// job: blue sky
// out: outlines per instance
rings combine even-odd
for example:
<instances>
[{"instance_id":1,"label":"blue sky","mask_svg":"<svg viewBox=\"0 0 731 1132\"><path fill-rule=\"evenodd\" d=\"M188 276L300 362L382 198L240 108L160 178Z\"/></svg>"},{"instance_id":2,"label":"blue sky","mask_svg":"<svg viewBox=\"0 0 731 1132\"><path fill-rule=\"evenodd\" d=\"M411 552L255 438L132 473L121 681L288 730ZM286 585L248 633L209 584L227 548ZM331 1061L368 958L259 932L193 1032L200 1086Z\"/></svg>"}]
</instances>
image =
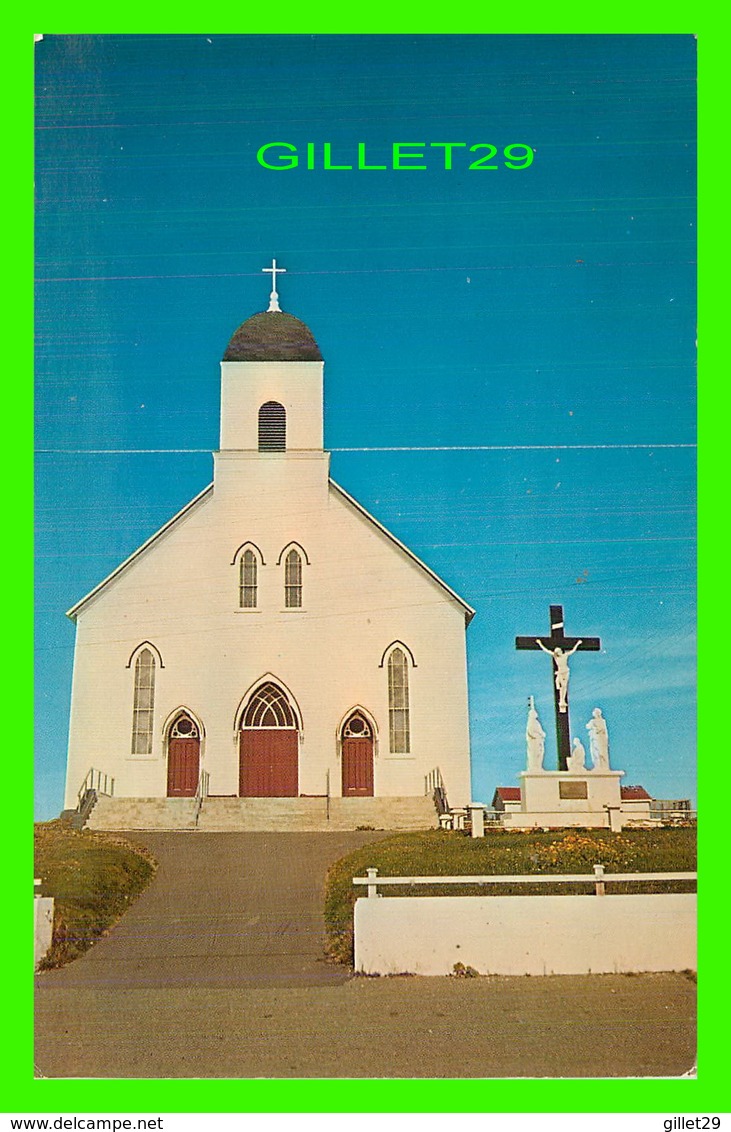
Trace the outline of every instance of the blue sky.
<instances>
[{"instance_id":1,"label":"blue sky","mask_svg":"<svg viewBox=\"0 0 731 1132\"><path fill-rule=\"evenodd\" d=\"M548 766L555 760L550 665L541 653L516 653L514 636L548 632L548 604L563 604L569 634L602 636L603 651L572 658L572 731L579 735L597 703L608 718L613 765L660 797L695 797L694 679L695 341L695 39L691 36L127 36L47 36L37 47L37 816L54 817L62 801L74 630L63 613L208 482L218 431L219 359L236 325L267 304L267 282L260 269L275 255L288 272L279 285L283 308L308 322L326 359L326 438L336 479L478 610L468 632L474 796L488 802L496 785L512 785L524 763L526 700L533 693L548 736ZM369 162L384 164L393 141L492 143L530 145L536 156L527 170L468 170L457 149L450 172L433 149L425 171L267 171L255 162L258 146L273 141L332 143L335 163L353 163L358 141L367 143Z\"/></svg>"}]
</instances>

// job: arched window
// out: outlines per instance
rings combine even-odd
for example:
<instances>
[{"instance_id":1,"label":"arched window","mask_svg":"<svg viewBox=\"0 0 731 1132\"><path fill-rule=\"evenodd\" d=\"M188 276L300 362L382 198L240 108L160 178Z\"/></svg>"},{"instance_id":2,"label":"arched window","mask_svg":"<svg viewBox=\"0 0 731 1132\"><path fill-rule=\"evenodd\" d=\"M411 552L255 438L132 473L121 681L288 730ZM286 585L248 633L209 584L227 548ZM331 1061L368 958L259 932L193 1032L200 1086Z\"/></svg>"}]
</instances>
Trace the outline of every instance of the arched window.
<instances>
[{"instance_id":1,"label":"arched window","mask_svg":"<svg viewBox=\"0 0 731 1132\"><path fill-rule=\"evenodd\" d=\"M143 647L135 662L132 736L131 751L132 755L148 755L152 753L153 722L155 681L155 659L151 650Z\"/></svg>"},{"instance_id":2,"label":"arched window","mask_svg":"<svg viewBox=\"0 0 731 1132\"><path fill-rule=\"evenodd\" d=\"M239 603L241 608L257 608L257 560L253 550L247 549L241 555L239 561Z\"/></svg>"},{"instance_id":3,"label":"arched window","mask_svg":"<svg viewBox=\"0 0 731 1132\"><path fill-rule=\"evenodd\" d=\"M409 690L408 685L408 662L404 651L398 647L393 649L389 656L387 665L388 679L390 749L392 753L409 754L410 750Z\"/></svg>"},{"instance_id":4,"label":"arched window","mask_svg":"<svg viewBox=\"0 0 731 1132\"><path fill-rule=\"evenodd\" d=\"M300 608L302 604L302 560L300 554L292 548L285 558L285 608Z\"/></svg>"},{"instance_id":5,"label":"arched window","mask_svg":"<svg viewBox=\"0 0 731 1132\"><path fill-rule=\"evenodd\" d=\"M356 711L350 717L342 730L342 738L372 738L372 729L362 713Z\"/></svg>"},{"instance_id":6,"label":"arched window","mask_svg":"<svg viewBox=\"0 0 731 1132\"><path fill-rule=\"evenodd\" d=\"M169 738L199 739L199 729L196 724L187 713L181 712L177 717L169 730Z\"/></svg>"},{"instance_id":7,"label":"arched window","mask_svg":"<svg viewBox=\"0 0 731 1132\"><path fill-rule=\"evenodd\" d=\"M283 691L273 683L269 682L260 687L252 697L247 707L241 724L241 728L265 728L270 729L297 728L297 721L290 705Z\"/></svg>"},{"instance_id":8,"label":"arched window","mask_svg":"<svg viewBox=\"0 0 731 1132\"><path fill-rule=\"evenodd\" d=\"M286 451L286 411L283 405L274 401L268 401L259 408L258 429L259 451Z\"/></svg>"}]
</instances>

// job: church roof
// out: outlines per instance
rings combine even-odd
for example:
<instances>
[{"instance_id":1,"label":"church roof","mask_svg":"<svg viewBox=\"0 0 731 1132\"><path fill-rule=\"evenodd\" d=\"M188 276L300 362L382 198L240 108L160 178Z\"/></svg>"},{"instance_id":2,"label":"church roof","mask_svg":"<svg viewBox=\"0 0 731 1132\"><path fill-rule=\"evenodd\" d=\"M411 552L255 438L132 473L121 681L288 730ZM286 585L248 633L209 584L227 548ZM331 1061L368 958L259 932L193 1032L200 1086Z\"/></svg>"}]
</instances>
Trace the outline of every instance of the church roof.
<instances>
[{"instance_id":1,"label":"church roof","mask_svg":"<svg viewBox=\"0 0 731 1132\"><path fill-rule=\"evenodd\" d=\"M66 616L74 620L82 608L130 565L143 554L167 532L176 524L212 495L214 487L212 482L169 520L88 593L66 612Z\"/></svg>"},{"instance_id":2,"label":"church roof","mask_svg":"<svg viewBox=\"0 0 731 1132\"><path fill-rule=\"evenodd\" d=\"M229 343L223 358L224 361L322 361L322 355L310 330L302 321L283 311L267 311L255 314L247 320L236 330Z\"/></svg>"}]
</instances>

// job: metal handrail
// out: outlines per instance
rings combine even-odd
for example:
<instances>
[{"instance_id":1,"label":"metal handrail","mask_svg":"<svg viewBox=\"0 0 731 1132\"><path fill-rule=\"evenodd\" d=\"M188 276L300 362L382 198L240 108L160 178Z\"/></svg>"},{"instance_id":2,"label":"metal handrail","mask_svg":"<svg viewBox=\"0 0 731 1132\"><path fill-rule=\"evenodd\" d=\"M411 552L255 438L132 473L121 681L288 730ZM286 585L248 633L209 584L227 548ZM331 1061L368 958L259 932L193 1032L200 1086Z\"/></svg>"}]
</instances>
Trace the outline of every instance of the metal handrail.
<instances>
[{"instance_id":1,"label":"metal handrail","mask_svg":"<svg viewBox=\"0 0 731 1132\"><path fill-rule=\"evenodd\" d=\"M77 796L79 809L82 805L89 791L95 791L99 794L104 794L113 797L115 784L115 778L96 768L90 768L85 777L80 787Z\"/></svg>"},{"instance_id":2,"label":"metal handrail","mask_svg":"<svg viewBox=\"0 0 731 1132\"><path fill-rule=\"evenodd\" d=\"M194 822L197 827L204 799L208 796L209 784L210 777L209 772L201 769L195 796L194 813Z\"/></svg>"},{"instance_id":3,"label":"metal handrail","mask_svg":"<svg viewBox=\"0 0 731 1132\"><path fill-rule=\"evenodd\" d=\"M429 794L440 788L444 789L444 784L441 772L439 767L436 767L425 776L425 794Z\"/></svg>"},{"instance_id":4,"label":"metal handrail","mask_svg":"<svg viewBox=\"0 0 731 1132\"><path fill-rule=\"evenodd\" d=\"M425 776L425 795L432 796L438 816L441 820L442 815L449 813L450 809L445 786L443 778L439 767L435 767L431 772Z\"/></svg>"}]
</instances>

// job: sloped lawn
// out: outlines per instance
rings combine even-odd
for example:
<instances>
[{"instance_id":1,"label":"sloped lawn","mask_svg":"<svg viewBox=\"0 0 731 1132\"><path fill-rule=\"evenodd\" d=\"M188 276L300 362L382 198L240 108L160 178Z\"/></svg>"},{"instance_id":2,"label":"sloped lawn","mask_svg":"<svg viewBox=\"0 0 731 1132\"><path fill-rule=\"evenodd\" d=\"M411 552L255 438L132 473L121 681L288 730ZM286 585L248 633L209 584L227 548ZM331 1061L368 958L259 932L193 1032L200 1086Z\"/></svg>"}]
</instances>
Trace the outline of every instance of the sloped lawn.
<instances>
[{"instance_id":1,"label":"sloped lawn","mask_svg":"<svg viewBox=\"0 0 731 1132\"><path fill-rule=\"evenodd\" d=\"M396 834L358 849L332 865L326 877L325 913L328 957L337 962L353 963L353 907L356 896L365 896L365 888L352 886L353 876L364 876L367 867L376 867L382 876L505 875L593 873L593 864L604 864L608 875L614 872L675 872L696 870L696 828L685 827L649 830L627 830L617 835L605 830L589 830L517 833L489 830L483 839L473 839L459 832L436 830ZM384 896L403 895L571 894L591 892L587 885L540 885L449 886L389 887L382 890ZM609 891L641 892L694 891L692 882L650 882L641 884L614 884Z\"/></svg>"},{"instance_id":2,"label":"sloped lawn","mask_svg":"<svg viewBox=\"0 0 731 1132\"><path fill-rule=\"evenodd\" d=\"M42 878L41 894L55 897L53 941L50 950L40 964L41 970L62 966L85 951L115 923L153 877L157 865L145 850L126 841L117 835L74 830L62 819L35 825L35 878Z\"/></svg>"}]
</instances>

